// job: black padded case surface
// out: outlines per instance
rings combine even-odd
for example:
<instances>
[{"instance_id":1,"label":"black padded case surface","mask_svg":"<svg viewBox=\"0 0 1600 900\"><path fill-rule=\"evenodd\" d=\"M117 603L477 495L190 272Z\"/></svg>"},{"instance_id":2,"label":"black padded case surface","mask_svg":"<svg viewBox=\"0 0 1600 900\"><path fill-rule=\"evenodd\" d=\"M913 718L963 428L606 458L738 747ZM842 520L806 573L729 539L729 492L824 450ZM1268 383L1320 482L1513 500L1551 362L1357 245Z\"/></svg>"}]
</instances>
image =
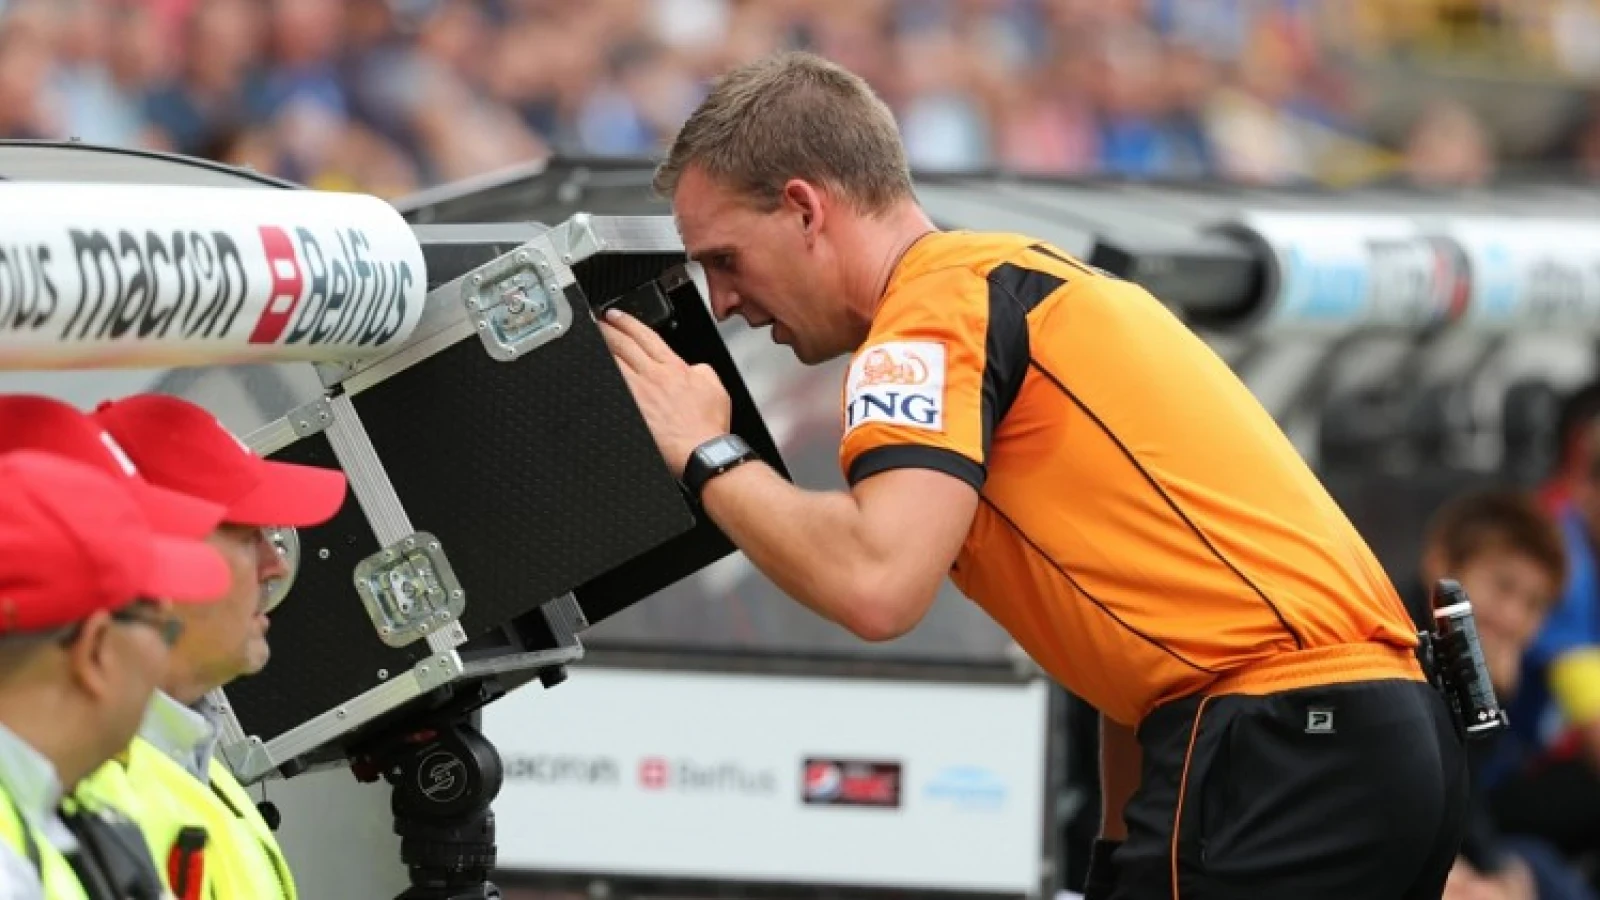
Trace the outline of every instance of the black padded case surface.
<instances>
[{"instance_id":1,"label":"black padded case surface","mask_svg":"<svg viewBox=\"0 0 1600 900\"><path fill-rule=\"evenodd\" d=\"M694 528L579 586L574 593L590 624L598 623L734 552L736 548L709 517L699 510ZM705 303L691 286L671 296L673 312L671 321L656 329L686 363L711 365L729 393L732 404L731 430L742 438L785 479L791 477L776 444ZM595 301L618 295L684 261L681 255L642 254L623 257L598 257L578 263L573 269L586 295Z\"/></svg>"},{"instance_id":2,"label":"black padded case surface","mask_svg":"<svg viewBox=\"0 0 1600 900\"><path fill-rule=\"evenodd\" d=\"M592 318L576 314L569 332L512 363L495 362L476 338L467 339L355 395L352 400L414 529L437 536L467 596L461 624L471 640L492 635L518 617L694 530L696 520L674 475L668 471ZM352 583L357 563L380 549L353 491L336 519L321 527L300 530L301 563L292 594L272 615L273 660L262 674L229 685L230 699L245 732L267 741L409 670L430 652L424 639L397 649L382 642ZM339 467L325 435L312 435L271 455L281 461Z\"/></svg>"}]
</instances>

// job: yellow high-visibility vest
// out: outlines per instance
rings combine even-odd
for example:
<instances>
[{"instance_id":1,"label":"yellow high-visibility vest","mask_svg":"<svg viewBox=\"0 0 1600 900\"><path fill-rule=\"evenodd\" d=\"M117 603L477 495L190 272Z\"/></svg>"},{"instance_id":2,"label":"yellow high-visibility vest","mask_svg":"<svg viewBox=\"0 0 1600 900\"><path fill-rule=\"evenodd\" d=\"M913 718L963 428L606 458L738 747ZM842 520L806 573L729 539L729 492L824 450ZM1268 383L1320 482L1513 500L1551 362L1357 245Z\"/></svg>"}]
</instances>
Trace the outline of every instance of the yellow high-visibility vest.
<instances>
[{"instance_id":1,"label":"yellow high-visibility vest","mask_svg":"<svg viewBox=\"0 0 1600 900\"><path fill-rule=\"evenodd\" d=\"M139 825L168 889L178 896L197 896L211 900L298 900L290 868L272 832L261 817L249 795L222 763L213 759L209 768L210 784L201 781L144 738L135 738L123 761L109 763L79 787L95 801L126 811ZM173 856L181 853L180 840L204 832L204 866L197 894L193 885L173 884Z\"/></svg>"},{"instance_id":2,"label":"yellow high-visibility vest","mask_svg":"<svg viewBox=\"0 0 1600 900\"><path fill-rule=\"evenodd\" d=\"M46 900L90 900L77 875L66 858L47 841L41 840L23 818L14 800L4 787L0 786L0 836L14 851L32 864L41 879Z\"/></svg>"}]
</instances>

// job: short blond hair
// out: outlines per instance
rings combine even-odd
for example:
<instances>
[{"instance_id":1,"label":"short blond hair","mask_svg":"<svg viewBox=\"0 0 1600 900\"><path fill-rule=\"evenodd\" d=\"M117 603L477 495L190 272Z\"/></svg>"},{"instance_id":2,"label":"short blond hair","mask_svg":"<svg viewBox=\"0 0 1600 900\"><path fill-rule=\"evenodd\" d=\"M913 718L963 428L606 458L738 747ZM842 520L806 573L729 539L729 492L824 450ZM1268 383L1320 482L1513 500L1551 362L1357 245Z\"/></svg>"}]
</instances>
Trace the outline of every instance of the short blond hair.
<instances>
[{"instance_id":1,"label":"short blond hair","mask_svg":"<svg viewBox=\"0 0 1600 900\"><path fill-rule=\"evenodd\" d=\"M707 97L687 119L653 178L656 191L670 200L687 168L697 165L709 176L748 196L757 209L770 210L778 205L784 183L795 177L827 186L864 213L878 213L913 195L912 182L897 123L889 108L858 75L811 53L790 50L735 68L716 81Z\"/></svg>"}]
</instances>

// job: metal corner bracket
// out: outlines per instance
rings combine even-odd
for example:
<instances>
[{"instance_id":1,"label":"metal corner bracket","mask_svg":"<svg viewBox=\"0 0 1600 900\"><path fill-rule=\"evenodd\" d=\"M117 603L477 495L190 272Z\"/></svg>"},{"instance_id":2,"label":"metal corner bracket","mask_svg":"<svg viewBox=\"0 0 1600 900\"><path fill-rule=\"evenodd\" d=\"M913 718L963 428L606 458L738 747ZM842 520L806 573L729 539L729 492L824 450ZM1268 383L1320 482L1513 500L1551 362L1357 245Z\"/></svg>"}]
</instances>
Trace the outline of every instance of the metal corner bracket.
<instances>
[{"instance_id":1,"label":"metal corner bracket","mask_svg":"<svg viewBox=\"0 0 1600 900\"><path fill-rule=\"evenodd\" d=\"M558 274L548 260L529 244L478 267L462 280L461 297L471 321L491 358L501 362L510 362L558 338L571 329L573 312L558 282Z\"/></svg>"},{"instance_id":2,"label":"metal corner bracket","mask_svg":"<svg viewBox=\"0 0 1600 900\"><path fill-rule=\"evenodd\" d=\"M326 430L332 423L334 418L330 400L325 396L290 410L285 416L297 437L302 439Z\"/></svg>"},{"instance_id":3,"label":"metal corner bracket","mask_svg":"<svg viewBox=\"0 0 1600 900\"><path fill-rule=\"evenodd\" d=\"M403 538L357 564L353 574L355 587L382 641L390 647L402 647L422 639L458 620L465 608L465 593L436 536L426 532L417 532Z\"/></svg>"},{"instance_id":4,"label":"metal corner bracket","mask_svg":"<svg viewBox=\"0 0 1600 900\"><path fill-rule=\"evenodd\" d=\"M333 408L328 397L325 396L291 409L281 417L271 421L242 438L241 442L254 453L267 456L277 452L302 439L325 431L334 421Z\"/></svg>"},{"instance_id":5,"label":"metal corner bracket","mask_svg":"<svg viewBox=\"0 0 1600 900\"><path fill-rule=\"evenodd\" d=\"M241 740L222 744L219 749L229 769L238 777L255 777L271 770L274 766L271 756L259 737L251 736Z\"/></svg>"}]
</instances>

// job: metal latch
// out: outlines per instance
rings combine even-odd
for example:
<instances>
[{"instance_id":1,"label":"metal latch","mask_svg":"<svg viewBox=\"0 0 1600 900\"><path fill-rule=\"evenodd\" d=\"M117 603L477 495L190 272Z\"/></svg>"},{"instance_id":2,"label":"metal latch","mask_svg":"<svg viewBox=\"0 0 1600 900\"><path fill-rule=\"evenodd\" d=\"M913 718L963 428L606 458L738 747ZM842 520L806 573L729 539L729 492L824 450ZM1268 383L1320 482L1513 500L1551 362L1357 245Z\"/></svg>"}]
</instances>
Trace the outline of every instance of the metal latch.
<instances>
[{"instance_id":1,"label":"metal latch","mask_svg":"<svg viewBox=\"0 0 1600 900\"><path fill-rule=\"evenodd\" d=\"M419 532L406 537L359 563L354 570L355 585L382 642L393 647L401 647L419 640L459 619L465 607L464 592L436 537L426 532Z\"/></svg>"},{"instance_id":2,"label":"metal latch","mask_svg":"<svg viewBox=\"0 0 1600 900\"><path fill-rule=\"evenodd\" d=\"M489 262L466 278L463 287L463 300L476 329L490 356L501 362L513 361L562 335L571 327L572 309L563 292L555 282L550 264L529 249L520 249Z\"/></svg>"}]
</instances>

